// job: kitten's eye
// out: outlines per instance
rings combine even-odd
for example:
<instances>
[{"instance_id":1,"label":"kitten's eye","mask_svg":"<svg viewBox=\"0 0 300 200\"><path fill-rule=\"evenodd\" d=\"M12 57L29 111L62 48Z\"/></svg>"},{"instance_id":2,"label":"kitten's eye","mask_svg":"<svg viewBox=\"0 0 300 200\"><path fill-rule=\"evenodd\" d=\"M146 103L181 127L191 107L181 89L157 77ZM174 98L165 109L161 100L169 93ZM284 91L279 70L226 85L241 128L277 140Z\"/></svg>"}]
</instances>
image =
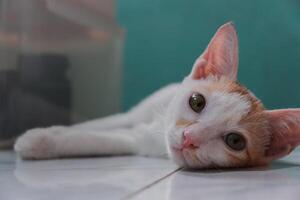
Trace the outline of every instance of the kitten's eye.
<instances>
[{"instance_id":1,"label":"kitten's eye","mask_svg":"<svg viewBox=\"0 0 300 200\"><path fill-rule=\"evenodd\" d=\"M224 138L225 143L232 149L236 151L240 151L244 149L245 149L246 145L246 141L244 137L240 134L236 133L231 133L227 134Z\"/></svg>"},{"instance_id":2,"label":"kitten's eye","mask_svg":"<svg viewBox=\"0 0 300 200\"><path fill-rule=\"evenodd\" d=\"M192 110L196 112L196 113L200 113L203 109L205 106L206 102L204 96L199 93L193 93L189 99L189 104Z\"/></svg>"}]
</instances>

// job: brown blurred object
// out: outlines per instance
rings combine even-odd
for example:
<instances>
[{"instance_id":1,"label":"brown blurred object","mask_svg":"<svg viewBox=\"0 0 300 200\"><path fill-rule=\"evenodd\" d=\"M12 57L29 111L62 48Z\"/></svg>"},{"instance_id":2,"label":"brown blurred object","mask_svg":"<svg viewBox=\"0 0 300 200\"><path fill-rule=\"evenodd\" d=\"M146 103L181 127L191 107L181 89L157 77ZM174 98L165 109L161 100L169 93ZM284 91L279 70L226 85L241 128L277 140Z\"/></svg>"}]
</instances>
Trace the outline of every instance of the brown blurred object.
<instances>
[{"instance_id":1,"label":"brown blurred object","mask_svg":"<svg viewBox=\"0 0 300 200\"><path fill-rule=\"evenodd\" d=\"M0 142L0 148L11 146L13 139L28 129L53 125L66 125L92 118L99 117L120 111L121 87L121 60L123 41L123 31L116 21L115 0L0 0L0 7ZM34 56L34 62L19 62L29 55ZM68 60L67 65L58 63L61 58Z\"/></svg>"}]
</instances>

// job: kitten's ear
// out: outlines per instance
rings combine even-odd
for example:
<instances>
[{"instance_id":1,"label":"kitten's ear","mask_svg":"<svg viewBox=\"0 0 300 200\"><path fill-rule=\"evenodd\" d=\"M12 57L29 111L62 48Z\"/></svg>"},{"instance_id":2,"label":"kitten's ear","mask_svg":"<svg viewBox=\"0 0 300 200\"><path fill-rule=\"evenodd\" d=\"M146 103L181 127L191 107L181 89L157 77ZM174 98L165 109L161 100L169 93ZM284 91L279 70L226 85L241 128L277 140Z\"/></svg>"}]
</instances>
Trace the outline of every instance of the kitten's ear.
<instances>
[{"instance_id":1,"label":"kitten's ear","mask_svg":"<svg viewBox=\"0 0 300 200\"><path fill-rule=\"evenodd\" d=\"M268 147L265 154L267 160L274 160L289 154L294 148L300 144L300 109L280 109L282 110L277 110L265 111L270 125L271 138L271 142Z\"/></svg>"},{"instance_id":2,"label":"kitten's ear","mask_svg":"<svg viewBox=\"0 0 300 200\"><path fill-rule=\"evenodd\" d=\"M195 62L191 74L188 76L193 79L199 79L204 78L210 75L225 76L232 80L236 80L238 67L238 41L236 31L233 23L229 22L220 27L217 31L204 52Z\"/></svg>"}]
</instances>

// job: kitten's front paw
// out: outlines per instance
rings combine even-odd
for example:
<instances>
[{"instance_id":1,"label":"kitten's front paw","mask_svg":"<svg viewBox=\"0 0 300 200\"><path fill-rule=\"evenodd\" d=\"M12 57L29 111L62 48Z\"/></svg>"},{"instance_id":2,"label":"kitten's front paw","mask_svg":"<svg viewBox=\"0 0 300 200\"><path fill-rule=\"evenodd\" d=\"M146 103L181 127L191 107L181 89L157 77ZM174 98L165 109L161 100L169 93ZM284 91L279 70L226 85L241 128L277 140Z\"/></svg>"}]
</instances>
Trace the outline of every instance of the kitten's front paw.
<instances>
[{"instance_id":1,"label":"kitten's front paw","mask_svg":"<svg viewBox=\"0 0 300 200\"><path fill-rule=\"evenodd\" d=\"M24 159L45 159L54 158L55 156L55 140L54 140L57 135L57 134L61 132L62 127L51 127L49 128L38 128L29 130L24 134L18 138L14 146L15 151Z\"/></svg>"}]
</instances>

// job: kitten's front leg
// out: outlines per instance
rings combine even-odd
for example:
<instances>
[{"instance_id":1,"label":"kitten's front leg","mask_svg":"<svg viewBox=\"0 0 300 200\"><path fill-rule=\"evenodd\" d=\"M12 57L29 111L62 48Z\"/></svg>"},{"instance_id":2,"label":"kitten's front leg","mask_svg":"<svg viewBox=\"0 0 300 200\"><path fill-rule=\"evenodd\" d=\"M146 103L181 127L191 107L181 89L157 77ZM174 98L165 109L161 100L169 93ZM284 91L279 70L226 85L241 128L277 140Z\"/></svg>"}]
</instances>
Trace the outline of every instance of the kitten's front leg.
<instances>
[{"instance_id":1,"label":"kitten's front leg","mask_svg":"<svg viewBox=\"0 0 300 200\"><path fill-rule=\"evenodd\" d=\"M136 151L135 138L129 135L128 131L118 130L117 133L110 134L110 132L99 132L78 130L66 127L58 126L59 127L42 128L38 128L27 131L25 134L18 138L14 147L16 152L24 159L47 159L63 157L86 156L111 155L134 154Z\"/></svg>"},{"instance_id":2,"label":"kitten's front leg","mask_svg":"<svg viewBox=\"0 0 300 200\"><path fill-rule=\"evenodd\" d=\"M66 127L58 126L47 128L40 128L29 130L16 141L15 150L23 159L46 159L66 157L92 156L111 155L138 154L150 156L160 156L166 154L163 136L151 131L151 126L147 125L140 125L130 129L116 129L105 131L98 131L84 130Z\"/></svg>"}]
</instances>

